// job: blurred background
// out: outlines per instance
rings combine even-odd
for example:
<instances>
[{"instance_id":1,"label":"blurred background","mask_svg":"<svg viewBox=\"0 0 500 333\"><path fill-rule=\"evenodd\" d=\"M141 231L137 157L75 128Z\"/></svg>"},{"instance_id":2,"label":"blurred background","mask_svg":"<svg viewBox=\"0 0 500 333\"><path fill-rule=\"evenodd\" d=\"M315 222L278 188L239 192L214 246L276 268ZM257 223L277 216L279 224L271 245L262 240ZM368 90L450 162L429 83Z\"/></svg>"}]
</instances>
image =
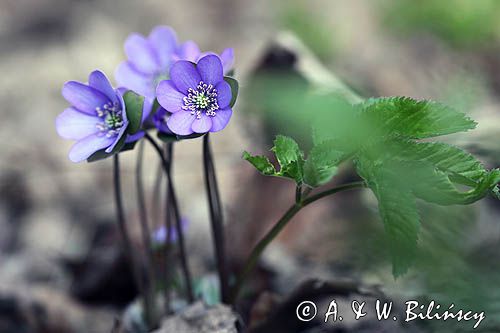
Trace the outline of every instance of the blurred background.
<instances>
[{"instance_id":1,"label":"blurred background","mask_svg":"<svg viewBox=\"0 0 500 333\"><path fill-rule=\"evenodd\" d=\"M241 94L229 127L212 138L225 214L231 268L237 269L254 244L288 207L294 198L293 184L284 180L264 178L240 157L243 150L267 154L276 133L302 138L305 148L310 132L287 122L287 113L272 113L273 88L282 93L288 87L275 82L264 93L252 90L262 73L324 87L342 81L362 97L401 95L438 100L467 113L480 124L474 132L442 138L477 155L489 167L500 166L500 1L494 0L323 0L249 1L241 0L180 1L82 0L1 0L0 5L0 249L0 333L63 332L110 332L114 321L137 294L117 245L113 202L111 160L73 165L66 156L72 143L56 136L54 119L67 106L59 91L67 80L85 81L92 70L100 69L112 77L116 66L124 59L123 42L131 31L146 34L156 25L171 25L182 40L194 39L203 50L219 51L234 46ZM500 332L500 204L491 199L469 207L421 205L423 231L418 262L406 276L394 281L375 201L368 191L359 191L322 201L300 213L263 257L262 265L251 282L253 293L241 307L246 321L265 328L268 310L310 277L330 281L354 281L358 285L375 286L393 300L432 299L486 312L486 319L476 331ZM174 173L182 211L189 224L186 232L192 271L200 282L214 270L207 206L202 175L201 140L190 140L176 144ZM137 248L141 247L134 180L135 152L123 153L123 177L128 220ZM441 322L422 322L403 331L428 332L469 332L471 323ZM145 182L151 207L160 201L153 190L158 168L158 160L149 146L146 150ZM400 332L404 329L372 321L367 328L353 322L342 323L342 332ZM350 179L353 172L348 166L339 174L338 183ZM162 214L152 214L150 223L157 228L162 222Z\"/></svg>"}]
</instances>

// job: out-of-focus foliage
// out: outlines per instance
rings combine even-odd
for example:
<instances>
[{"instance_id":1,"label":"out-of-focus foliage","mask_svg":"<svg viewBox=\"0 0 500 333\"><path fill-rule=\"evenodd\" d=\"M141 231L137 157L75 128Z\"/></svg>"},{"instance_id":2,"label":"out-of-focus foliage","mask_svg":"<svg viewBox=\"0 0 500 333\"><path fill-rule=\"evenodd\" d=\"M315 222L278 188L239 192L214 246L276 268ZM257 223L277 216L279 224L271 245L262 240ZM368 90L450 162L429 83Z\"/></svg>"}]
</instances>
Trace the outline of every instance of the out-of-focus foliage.
<instances>
[{"instance_id":1,"label":"out-of-focus foliage","mask_svg":"<svg viewBox=\"0 0 500 333\"><path fill-rule=\"evenodd\" d=\"M486 318L476 331L483 332L496 332L500 330L500 317L493 315L500 313L499 290L495 288L500 278L495 252L499 245L499 241L484 244L471 253L471 248L477 247L478 242L470 237L470 230L477 228L475 212L468 207L457 207L452 210L433 205L427 205L422 210L424 219L429 223L423 223L421 237L421 249L416 262L416 267L426 273L421 276L422 282L426 292L426 298L442 304L455 304L455 308L465 308L480 312L485 310ZM466 327L460 322L451 323L447 322L432 321L428 323L438 332L456 332L465 331ZM436 223L439 221L450 221L450 223Z\"/></svg>"},{"instance_id":2,"label":"out-of-focus foliage","mask_svg":"<svg viewBox=\"0 0 500 333\"><path fill-rule=\"evenodd\" d=\"M282 3L283 7L283 11L281 16L283 26L292 31L319 57L322 59L328 59L335 52L333 44L335 34L332 34L331 29L323 24L324 22L318 21L316 16L311 12L309 3L303 1L291 0Z\"/></svg>"},{"instance_id":3,"label":"out-of-focus foliage","mask_svg":"<svg viewBox=\"0 0 500 333\"><path fill-rule=\"evenodd\" d=\"M426 31L434 34L454 45L459 47L478 46L486 46L494 40L500 39L500 2L496 0L449 0L445 1L435 0L422 0L416 1L410 0L382 1L380 8L384 14L385 21L391 31L408 35L420 31Z\"/></svg>"},{"instance_id":4,"label":"out-of-focus foliage","mask_svg":"<svg viewBox=\"0 0 500 333\"><path fill-rule=\"evenodd\" d=\"M500 170L487 171L477 159L460 149L445 143L418 141L439 136L475 129L476 123L464 114L444 105L430 101L420 101L407 97L373 98L354 105L347 102L336 93L318 94L292 82L274 81L267 78L259 87L266 86L270 91L259 90L267 98L259 98L270 115L280 114L283 120L299 127L312 128L314 136L312 148L305 162L298 144L292 138L277 136L273 150L281 168L277 172L266 156L252 156L245 152L244 157L265 175L280 176L295 180L298 185L306 184L314 188L329 181L334 175L339 164L348 159L353 159L356 170L377 198L380 215L384 223L387 243L392 257L394 277L404 274L412 264L417 252L417 243L420 226L420 220L416 198L440 205L467 205L479 200L490 193L494 195L498 192L497 184L500 180ZM269 82L279 83L273 89Z\"/></svg>"}]
</instances>

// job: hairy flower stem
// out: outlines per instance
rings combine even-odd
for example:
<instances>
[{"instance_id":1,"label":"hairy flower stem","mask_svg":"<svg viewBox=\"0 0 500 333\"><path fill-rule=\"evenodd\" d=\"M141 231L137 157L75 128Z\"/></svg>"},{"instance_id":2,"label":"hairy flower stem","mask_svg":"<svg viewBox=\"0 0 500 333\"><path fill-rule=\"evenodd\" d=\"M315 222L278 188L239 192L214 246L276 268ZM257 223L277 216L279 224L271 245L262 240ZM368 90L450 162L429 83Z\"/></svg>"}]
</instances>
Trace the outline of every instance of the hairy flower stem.
<instances>
[{"instance_id":1,"label":"hairy flower stem","mask_svg":"<svg viewBox=\"0 0 500 333\"><path fill-rule=\"evenodd\" d=\"M153 193L153 205L152 209L153 217L152 221L159 221L161 216L161 199L162 195L161 191L162 187L161 188L162 182L163 170L161 162L160 162L157 167L154 184ZM157 226L155 223L153 225L155 229Z\"/></svg>"},{"instance_id":2,"label":"hairy flower stem","mask_svg":"<svg viewBox=\"0 0 500 333\"><path fill-rule=\"evenodd\" d=\"M127 260L129 263L132 273L140 294L142 296L144 304L144 309L147 309L145 287L140 268L133 255L131 239L126 226L125 212L121 193L120 167L118 154L113 155L114 184L114 188L116 212L117 220L122 243L123 250Z\"/></svg>"},{"instance_id":3,"label":"hairy flower stem","mask_svg":"<svg viewBox=\"0 0 500 333\"><path fill-rule=\"evenodd\" d=\"M215 170L209 139L209 135L208 133L204 136L203 145L203 151L204 173L206 187L209 206L214 247L220 284L221 296L222 303L229 303L229 291L228 274L225 251L225 243L223 219L223 214L218 185Z\"/></svg>"},{"instance_id":4,"label":"hairy flower stem","mask_svg":"<svg viewBox=\"0 0 500 333\"><path fill-rule=\"evenodd\" d=\"M143 242L143 246L145 247L146 261L147 281L145 284L145 293L144 297L146 322L149 327L154 327L156 319L154 302L155 296L156 282L154 266L154 255L151 240L151 232L148 223L148 217L144 195L143 172L144 146L144 141L141 141L139 145L136 164L136 182L138 206L139 211L141 231Z\"/></svg>"},{"instance_id":5,"label":"hairy flower stem","mask_svg":"<svg viewBox=\"0 0 500 333\"><path fill-rule=\"evenodd\" d=\"M169 287L170 283L170 279L172 270L168 266L170 255L171 250L172 218L172 203L171 196L168 195L168 182L167 185L167 191L165 204L165 225L166 235L164 247L164 281L165 285L164 292L165 309L168 314L170 310L170 291ZM164 155L165 159L168 163L168 171L170 174L172 166L173 144L168 142L165 146L165 150Z\"/></svg>"},{"instance_id":6,"label":"hairy flower stem","mask_svg":"<svg viewBox=\"0 0 500 333\"><path fill-rule=\"evenodd\" d=\"M191 304L194 300L194 293L192 283L191 275L188 264L184 238L180 214L178 204L170 171L170 161L167 161L163 155L161 148L150 135L146 132L145 137L151 144L160 158L168 181L168 195L172 203L172 208L178 236L178 241L180 253L180 261L186 285L187 298Z\"/></svg>"},{"instance_id":7,"label":"hairy flower stem","mask_svg":"<svg viewBox=\"0 0 500 333\"><path fill-rule=\"evenodd\" d=\"M301 209L314 202L322 198L339 192L356 188L360 188L365 186L365 182L353 182L336 187L319 193L307 198L302 198L302 200L292 205L272 228L254 248L246 262L242 271L239 275L235 286L232 290L231 297L231 304L235 303L243 285L246 280L255 267L262 254L267 247L277 236L291 220Z\"/></svg>"}]
</instances>

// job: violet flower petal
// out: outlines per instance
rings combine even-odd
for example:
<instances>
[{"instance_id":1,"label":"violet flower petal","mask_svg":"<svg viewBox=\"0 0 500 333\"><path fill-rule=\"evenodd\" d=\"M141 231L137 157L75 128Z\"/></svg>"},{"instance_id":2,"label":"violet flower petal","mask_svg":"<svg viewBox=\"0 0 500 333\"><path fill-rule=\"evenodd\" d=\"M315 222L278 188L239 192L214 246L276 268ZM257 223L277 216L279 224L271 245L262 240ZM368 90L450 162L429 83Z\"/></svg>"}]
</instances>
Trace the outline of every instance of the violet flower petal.
<instances>
[{"instance_id":1,"label":"violet flower petal","mask_svg":"<svg viewBox=\"0 0 500 333\"><path fill-rule=\"evenodd\" d=\"M144 100L142 113L141 124L144 124L148 118L152 111L152 106L153 108L154 101L146 98Z\"/></svg>"},{"instance_id":2,"label":"violet flower petal","mask_svg":"<svg viewBox=\"0 0 500 333\"><path fill-rule=\"evenodd\" d=\"M182 110L184 103L183 98L184 100L185 95L178 91L172 80L164 80L157 86L156 93L159 104L169 112L174 113Z\"/></svg>"},{"instance_id":3,"label":"violet flower petal","mask_svg":"<svg viewBox=\"0 0 500 333\"><path fill-rule=\"evenodd\" d=\"M187 111L183 111L181 112L177 112L172 114L166 123L171 131L179 135L189 135L193 133L192 126L193 121L196 119L196 116Z\"/></svg>"},{"instance_id":4,"label":"violet flower petal","mask_svg":"<svg viewBox=\"0 0 500 333\"><path fill-rule=\"evenodd\" d=\"M225 109L217 110L217 112L216 116L212 117L212 128L211 126L210 132L216 132L221 130L225 128L229 122L232 115L232 110L231 108L227 108Z\"/></svg>"},{"instance_id":5,"label":"violet flower petal","mask_svg":"<svg viewBox=\"0 0 500 333\"><path fill-rule=\"evenodd\" d=\"M74 107L80 111L86 113L90 115L96 115L96 108L101 107L105 104L111 102L104 94L97 90L79 82L73 81L69 81L63 86L62 93L63 97Z\"/></svg>"},{"instance_id":6,"label":"violet flower petal","mask_svg":"<svg viewBox=\"0 0 500 333\"><path fill-rule=\"evenodd\" d=\"M232 98L232 94L231 87L227 82L223 80L216 85L217 95L217 97L219 108L223 109L229 106L230 103Z\"/></svg>"},{"instance_id":7,"label":"violet flower petal","mask_svg":"<svg viewBox=\"0 0 500 333\"><path fill-rule=\"evenodd\" d=\"M173 114L168 112L164 109L164 108L160 106L156 112L153 117L153 121L156 128L160 131L164 133L171 134L173 134L171 130L168 128L167 123L168 118Z\"/></svg>"},{"instance_id":8,"label":"violet flower petal","mask_svg":"<svg viewBox=\"0 0 500 333\"><path fill-rule=\"evenodd\" d=\"M70 151L69 155L69 159L73 162L80 162L85 160L97 151L105 148L112 144L114 139L113 137L110 138L105 135L92 134L80 140L74 144Z\"/></svg>"},{"instance_id":9,"label":"violet flower petal","mask_svg":"<svg viewBox=\"0 0 500 333\"><path fill-rule=\"evenodd\" d=\"M224 74L226 74L233 68L234 62L234 49L232 48L227 48L221 53L220 58L222 63L223 69Z\"/></svg>"},{"instance_id":10,"label":"violet flower petal","mask_svg":"<svg viewBox=\"0 0 500 333\"><path fill-rule=\"evenodd\" d=\"M196 90L197 86L200 82L201 78L194 64L187 61L178 61L171 66L170 73L170 77L174 84L178 90L186 95L189 88Z\"/></svg>"},{"instance_id":11,"label":"violet flower petal","mask_svg":"<svg viewBox=\"0 0 500 333\"><path fill-rule=\"evenodd\" d=\"M177 39L175 31L171 27L165 26L156 26L151 32L148 38L151 44L156 51L157 56L160 63L160 67L165 68L171 63L172 59L172 54L176 51L177 45Z\"/></svg>"},{"instance_id":12,"label":"violet flower petal","mask_svg":"<svg viewBox=\"0 0 500 333\"><path fill-rule=\"evenodd\" d=\"M127 135L127 137L125 141L125 143L131 143L140 139L145 136L145 132L144 131L140 131L136 133L131 135Z\"/></svg>"},{"instance_id":13,"label":"violet flower petal","mask_svg":"<svg viewBox=\"0 0 500 333\"><path fill-rule=\"evenodd\" d=\"M202 81L207 84L211 84L215 86L218 83L223 80L223 69L221 61L219 57L215 55L207 55L199 60L197 66L198 71L200 74Z\"/></svg>"},{"instance_id":14,"label":"violet flower petal","mask_svg":"<svg viewBox=\"0 0 500 333\"><path fill-rule=\"evenodd\" d=\"M98 70L92 72L89 76L89 85L97 90L102 92L104 94L113 102L118 102L117 96L115 91L108 79L104 73Z\"/></svg>"},{"instance_id":15,"label":"violet flower petal","mask_svg":"<svg viewBox=\"0 0 500 333\"><path fill-rule=\"evenodd\" d=\"M201 114L201 116L199 119L195 119L192 124L191 128L194 132L199 133L205 133L209 131L211 129L212 125L212 117L205 114Z\"/></svg>"},{"instance_id":16,"label":"violet flower petal","mask_svg":"<svg viewBox=\"0 0 500 333\"><path fill-rule=\"evenodd\" d=\"M133 32L127 39L124 46L126 54L129 60L133 63L137 70L146 74L153 74L158 68L160 64L159 60L156 55L152 46L146 38L139 34Z\"/></svg>"},{"instance_id":17,"label":"violet flower petal","mask_svg":"<svg viewBox=\"0 0 500 333\"><path fill-rule=\"evenodd\" d=\"M99 119L95 117L79 111L73 108L68 108L58 115L56 119L56 129L58 134L65 139L78 140L82 139L94 133L98 132L96 125L99 121Z\"/></svg>"},{"instance_id":18,"label":"violet flower petal","mask_svg":"<svg viewBox=\"0 0 500 333\"><path fill-rule=\"evenodd\" d=\"M200 56L201 52L197 44L193 41L186 41L186 42L181 45L180 45L178 53L178 60L184 60L192 62L196 62Z\"/></svg>"},{"instance_id":19,"label":"violet flower petal","mask_svg":"<svg viewBox=\"0 0 500 333\"><path fill-rule=\"evenodd\" d=\"M130 62L122 62L118 67L115 72L115 78L119 85L120 86L126 87L131 90L150 99L154 99L154 90L151 84L153 79L152 75L143 74L137 71Z\"/></svg>"}]
</instances>

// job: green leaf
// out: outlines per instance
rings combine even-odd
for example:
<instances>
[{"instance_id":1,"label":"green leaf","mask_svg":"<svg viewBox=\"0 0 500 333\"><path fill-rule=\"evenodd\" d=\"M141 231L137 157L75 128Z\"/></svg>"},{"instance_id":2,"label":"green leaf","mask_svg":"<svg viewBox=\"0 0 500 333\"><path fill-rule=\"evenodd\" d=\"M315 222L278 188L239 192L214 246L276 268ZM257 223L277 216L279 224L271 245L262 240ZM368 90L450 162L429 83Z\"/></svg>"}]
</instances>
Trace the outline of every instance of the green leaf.
<instances>
[{"instance_id":1,"label":"green leaf","mask_svg":"<svg viewBox=\"0 0 500 333\"><path fill-rule=\"evenodd\" d=\"M472 155L458 148L445 143L431 142L424 142L420 143L409 141L400 141L394 142L389 142L385 145L386 151L392 154L392 158L409 161L422 161L429 162L435 166L435 168L443 172L456 179L457 183L474 186L487 172L481 162Z\"/></svg>"},{"instance_id":2,"label":"green leaf","mask_svg":"<svg viewBox=\"0 0 500 333\"><path fill-rule=\"evenodd\" d=\"M427 172L425 176L416 180L413 190L416 196L424 200L442 205L450 205L459 204L464 205L471 204L483 198L494 190L497 184L500 180L500 173L498 170L494 170L485 174L478 184L473 188L467 191L459 191L453 184L447 176L447 175L440 171L434 170L434 172Z\"/></svg>"},{"instance_id":3,"label":"green leaf","mask_svg":"<svg viewBox=\"0 0 500 333\"><path fill-rule=\"evenodd\" d=\"M276 171L273 165L269 160L268 158L264 156L256 155L254 156L245 151L243 154L242 158L251 163L258 171L264 175L269 176L276 175Z\"/></svg>"},{"instance_id":4,"label":"green leaf","mask_svg":"<svg viewBox=\"0 0 500 333\"><path fill-rule=\"evenodd\" d=\"M496 199L500 200L500 189L498 185L494 187L491 192L492 192L492 194Z\"/></svg>"},{"instance_id":5,"label":"green leaf","mask_svg":"<svg viewBox=\"0 0 500 333\"><path fill-rule=\"evenodd\" d=\"M424 100L420 101L406 97L390 97L388 98L380 98L370 99L361 104L364 114L373 125L375 130L377 130L379 135L398 135L409 138L420 139L444 135L474 129L477 124L464 114L453 109L438 103Z\"/></svg>"},{"instance_id":6,"label":"green leaf","mask_svg":"<svg viewBox=\"0 0 500 333\"><path fill-rule=\"evenodd\" d=\"M386 184L381 183L376 190L376 195L378 199L380 214L384 223L384 227L389 243L393 266L393 274L396 278L406 273L413 263L417 252L417 246L418 234L420 226L420 220L414 198L409 192L395 192L390 189L390 183Z\"/></svg>"},{"instance_id":7,"label":"green leaf","mask_svg":"<svg viewBox=\"0 0 500 333\"><path fill-rule=\"evenodd\" d=\"M458 204L462 205L474 203L487 195L499 181L498 174L495 172L486 173L472 189L465 191L458 190L452 182L447 174L428 162L416 161L385 161L384 167L390 169L402 179L408 179L407 188L413 192L415 196L429 202L436 203L442 205L453 205Z\"/></svg>"},{"instance_id":8,"label":"green leaf","mask_svg":"<svg viewBox=\"0 0 500 333\"><path fill-rule=\"evenodd\" d=\"M303 173L304 161L303 157L300 156L296 162L290 163L287 167L283 168L281 168L279 173L277 174L280 176L291 179L295 180L295 182L300 186L303 182Z\"/></svg>"},{"instance_id":9,"label":"green leaf","mask_svg":"<svg viewBox=\"0 0 500 333\"><path fill-rule=\"evenodd\" d=\"M337 171L338 164L344 159L345 153L338 151L334 149L334 144L330 139L313 147L310 152L307 160L304 165L304 183L312 187L317 187L330 181Z\"/></svg>"},{"instance_id":10,"label":"green leaf","mask_svg":"<svg viewBox=\"0 0 500 333\"><path fill-rule=\"evenodd\" d=\"M138 132L141 127L142 117L144 102L144 97L139 95L134 92L129 90L123 95L124 103L125 101L126 114L129 122L128 131L129 134L134 134Z\"/></svg>"},{"instance_id":11,"label":"green leaf","mask_svg":"<svg viewBox=\"0 0 500 333\"><path fill-rule=\"evenodd\" d=\"M228 76L224 77L224 81L225 81L230 85L231 89L232 97L229 106L232 107L235 105L237 99L239 88L239 86L238 81L231 77L226 77Z\"/></svg>"},{"instance_id":12,"label":"green leaf","mask_svg":"<svg viewBox=\"0 0 500 333\"><path fill-rule=\"evenodd\" d=\"M129 149L125 149L125 146L131 144L126 144L125 141L127 137L126 133L122 135L122 136L114 148L110 153L106 153L105 149L102 149L98 151L93 154L88 158L87 157L87 162L93 162L101 160L109 157L123 150L123 149L127 150Z\"/></svg>"},{"instance_id":13,"label":"green leaf","mask_svg":"<svg viewBox=\"0 0 500 333\"><path fill-rule=\"evenodd\" d=\"M277 159L280 166L279 175L285 177L293 179L299 184L303 182L303 168L304 162L303 157L303 153L300 149L296 141L291 138L282 135L278 135L274 141L274 146L271 150L275 153Z\"/></svg>"},{"instance_id":14,"label":"green leaf","mask_svg":"<svg viewBox=\"0 0 500 333\"><path fill-rule=\"evenodd\" d=\"M405 184L401 180L398 174L386 169L383 164L374 165L372 161L361 158L356 160L356 167L359 173L366 181L368 185L375 195L378 201L379 213L382 219L389 246L392 259L394 277L398 277L406 273L409 268L412 264L416 256L418 235L420 224L420 220L414 197L410 190L405 188Z\"/></svg>"},{"instance_id":15,"label":"green leaf","mask_svg":"<svg viewBox=\"0 0 500 333\"><path fill-rule=\"evenodd\" d=\"M204 133L194 133L186 136L182 136L174 134L170 134L158 131L157 133L157 137L162 141L166 143L168 143L183 140L192 139L200 137L206 134Z\"/></svg>"},{"instance_id":16,"label":"green leaf","mask_svg":"<svg viewBox=\"0 0 500 333\"><path fill-rule=\"evenodd\" d=\"M496 184L494 176L496 172L488 173L476 158L456 147L442 143L432 143L428 142L420 143L408 141L389 141L384 145L385 151L379 154L379 159L384 160L385 168L390 168L402 178L407 180L408 186L416 196L424 200L442 205L469 204L481 199L486 195L491 192ZM455 184L466 185L469 189L458 189Z\"/></svg>"},{"instance_id":17,"label":"green leaf","mask_svg":"<svg viewBox=\"0 0 500 333\"><path fill-rule=\"evenodd\" d=\"M274 147L271 149L275 154L279 163L281 168L286 168L290 164L299 160L299 158L303 156L303 154L298 145L296 141L289 137L281 135L277 135L274 141Z\"/></svg>"},{"instance_id":18,"label":"green leaf","mask_svg":"<svg viewBox=\"0 0 500 333\"><path fill-rule=\"evenodd\" d=\"M157 133L157 138L166 143L174 142L179 140L178 136L174 134L169 134L159 131Z\"/></svg>"}]
</instances>

